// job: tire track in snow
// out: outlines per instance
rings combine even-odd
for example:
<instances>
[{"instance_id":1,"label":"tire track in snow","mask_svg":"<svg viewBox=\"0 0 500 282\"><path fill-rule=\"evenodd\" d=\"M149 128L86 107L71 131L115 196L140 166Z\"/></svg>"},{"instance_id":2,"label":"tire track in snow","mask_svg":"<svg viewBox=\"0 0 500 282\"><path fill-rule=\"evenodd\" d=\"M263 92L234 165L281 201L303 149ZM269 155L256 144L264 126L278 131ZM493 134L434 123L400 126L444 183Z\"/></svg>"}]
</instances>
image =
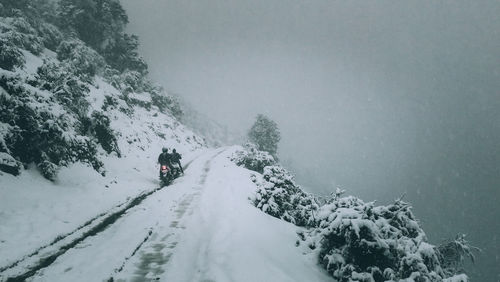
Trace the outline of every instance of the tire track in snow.
<instances>
[{"instance_id":1,"label":"tire track in snow","mask_svg":"<svg viewBox=\"0 0 500 282\"><path fill-rule=\"evenodd\" d=\"M220 237L220 234L225 234L226 237L231 235L231 227L227 225L224 221L216 223L219 230L218 236L214 236L214 232L211 232L211 228L214 223L213 219L214 213L214 209L210 208L206 209L201 208L205 211L199 214L200 224L206 231L204 234L203 239L198 241L197 245L193 249L198 250L196 254L195 261L193 265L194 270L190 277L191 278L185 281L217 282L213 279L212 270L212 264L223 265L225 264L224 257L215 257L214 261L209 260L214 251L212 247L215 241L219 245L223 244L227 241ZM217 273L224 278L223 281L237 281L228 273Z\"/></svg>"},{"instance_id":2,"label":"tire track in snow","mask_svg":"<svg viewBox=\"0 0 500 282\"><path fill-rule=\"evenodd\" d=\"M167 234L160 238L160 232L153 233L153 236L146 238L145 241L138 246L139 251L134 253L133 256L137 253L140 255L134 264L135 268L132 276L130 280L134 282L160 280L159 275L165 272L164 266L166 266L174 254L174 250L178 243L180 237L184 231L185 227L181 224L187 212L190 211L189 215L192 214L192 206L200 196L211 168L211 161L226 150L219 151L206 161L202 169L202 173L197 184L192 187L193 193L185 195L176 207L174 211L175 217L168 226ZM115 270L117 278L115 279L113 275L108 279L109 282L118 281L122 282L128 280L125 273L121 274L124 266L130 262L128 258L119 270Z\"/></svg>"},{"instance_id":3,"label":"tire track in snow","mask_svg":"<svg viewBox=\"0 0 500 282\"><path fill-rule=\"evenodd\" d=\"M117 205L112 209L106 213L102 213L91 219L73 231L57 237L47 245L43 245L33 252L7 266L0 268L0 280L8 282L24 281L37 273L38 271L48 267L59 257L89 237L94 236L103 231L118 220L121 216L130 210L130 209L139 205L146 199L157 192L168 186L163 187L158 187L147 192L143 192L132 199ZM186 169L199 157L199 155L185 164L184 169Z\"/></svg>"}]
</instances>

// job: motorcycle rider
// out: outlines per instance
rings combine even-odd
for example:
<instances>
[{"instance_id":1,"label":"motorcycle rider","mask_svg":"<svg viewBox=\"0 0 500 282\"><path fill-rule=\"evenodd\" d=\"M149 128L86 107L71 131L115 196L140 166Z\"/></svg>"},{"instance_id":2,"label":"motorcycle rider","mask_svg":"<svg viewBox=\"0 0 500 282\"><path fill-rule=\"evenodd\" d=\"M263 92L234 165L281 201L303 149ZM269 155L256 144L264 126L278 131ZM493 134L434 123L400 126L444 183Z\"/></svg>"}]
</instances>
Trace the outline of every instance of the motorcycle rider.
<instances>
[{"instance_id":1,"label":"motorcycle rider","mask_svg":"<svg viewBox=\"0 0 500 282\"><path fill-rule=\"evenodd\" d=\"M160 154L158 158L158 162L160 165L160 178L161 176L161 167L162 165L166 165L171 169L172 169L171 162L171 154L168 153L168 148L164 147L162 149L162 153Z\"/></svg>"},{"instance_id":2,"label":"motorcycle rider","mask_svg":"<svg viewBox=\"0 0 500 282\"><path fill-rule=\"evenodd\" d=\"M180 162L180 159L182 159L181 155L178 153L177 153L176 149L173 149L173 151L171 155L171 157L170 159L172 163L174 163L178 164L182 173L184 174L184 172L182 166Z\"/></svg>"}]
</instances>

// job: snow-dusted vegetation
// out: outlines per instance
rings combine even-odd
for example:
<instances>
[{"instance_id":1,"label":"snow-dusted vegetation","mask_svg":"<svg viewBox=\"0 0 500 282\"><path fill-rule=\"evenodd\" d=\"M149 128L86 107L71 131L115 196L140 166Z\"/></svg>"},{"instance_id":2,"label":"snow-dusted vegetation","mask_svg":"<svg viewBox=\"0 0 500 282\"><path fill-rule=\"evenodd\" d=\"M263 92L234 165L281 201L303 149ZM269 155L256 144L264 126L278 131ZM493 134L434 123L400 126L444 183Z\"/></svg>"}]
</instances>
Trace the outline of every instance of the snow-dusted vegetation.
<instances>
[{"instance_id":1,"label":"snow-dusted vegetation","mask_svg":"<svg viewBox=\"0 0 500 282\"><path fill-rule=\"evenodd\" d=\"M353 196L341 196L345 192L339 189L328 199L319 198L305 192L296 184L291 174L285 169L277 164L262 168L262 174L253 174L251 178L258 188L252 201L255 206L267 214L306 228L298 232L297 246L303 244L317 255L318 261L337 281L468 281L467 276L462 273L462 264L465 258L469 257L473 259L472 250L463 236L437 247L429 243L425 234L411 210L411 205L399 199L392 204L384 206L376 206L374 202L366 203ZM239 165L255 171L253 164L261 162L262 157L266 152L255 152L255 148L247 146L233 155L232 160ZM241 156L256 159L242 162Z\"/></svg>"},{"instance_id":2,"label":"snow-dusted vegetation","mask_svg":"<svg viewBox=\"0 0 500 282\"><path fill-rule=\"evenodd\" d=\"M266 166L274 165L276 163L274 157L267 152L258 150L254 144L250 143L244 144L245 150L238 151L232 156L232 160L239 166L243 166L248 169L261 173L263 173Z\"/></svg>"},{"instance_id":3,"label":"snow-dusted vegetation","mask_svg":"<svg viewBox=\"0 0 500 282\"><path fill-rule=\"evenodd\" d=\"M256 176L253 177L254 182L259 186L253 201L255 206L265 212L273 216L295 224L299 226L314 226L315 219L314 215L319 207L319 201L313 196L302 191L288 171L282 167L275 165L271 166L266 166L262 175L262 180L258 181Z\"/></svg>"},{"instance_id":4,"label":"snow-dusted vegetation","mask_svg":"<svg viewBox=\"0 0 500 282\"><path fill-rule=\"evenodd\" d=\"M95 218L139 195L150 193L155 189L157 173L156 159L163 146L177 148L187 161L193 159L205 145L204 140L180 123L178 119L182 112L175 98L147 79L147 67L137 53L137 39L133 37L126 42L112 39L126 37L123 30L126 19L117 0L93 1L12 1L0 2L0 199L2 227L0 231L0 281L5 278L1 272L21 259L73 232ZM88 19L98 26L91 35L100 36L100 31L107 31L97 42L81 35L78 26L80 16L88 17L81 24L84 30ZM104 52L112 45L117 49L112 54ZM119 59L111 56L120 55Z\"/></svg>"},{"instance_id":5,"label":"snow-dusted vegetation","mask_svg":"<svg viewBox=\"0 0 500 282\"><path fill-rule=\"evenodd\" d=\"M39 0L34 1L3 1L0 14L0 125L2 129L0 137L0 152L2 156L1 171L13 174L21 173L20 167L34 163L46 178L54 180L59 169L76 162L84 162L103 175L105 170L100 151L120 157L121 152L117 139L120 133L113 129L112 120L117 118L113 111L131 118L137 107L179 118L183 112L174 98L165 94L161 87L155 85L146 78L147 66L137 52L138 38L124 32L127 16L117 0L91 2L85 1L64 1L56 2ZM100 91L106 84L111 84L115 91Z\"/></svg>"}]
</instances>

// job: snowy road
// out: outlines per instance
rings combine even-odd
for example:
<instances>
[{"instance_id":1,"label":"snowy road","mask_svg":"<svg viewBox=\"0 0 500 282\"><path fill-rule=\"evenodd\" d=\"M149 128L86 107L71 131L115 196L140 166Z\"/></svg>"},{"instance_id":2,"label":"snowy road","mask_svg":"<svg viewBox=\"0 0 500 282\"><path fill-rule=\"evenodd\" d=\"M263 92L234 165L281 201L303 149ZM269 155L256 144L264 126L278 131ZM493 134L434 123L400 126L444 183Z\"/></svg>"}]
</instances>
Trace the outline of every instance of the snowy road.
<instances>
[{"instance_id":1,"label":"snowy road","mask_svg":"<svg viewBox=\"0 0 500 282\"><path fill-rule=\"evenodd\" d=\"M312 258L302 254L294 245L296 238L295 227L266 215L250 205L248 197L255 188L249 179L249 172L234 165L227 158L231 149L208 150L191 163L185 175L169 186L144 195L126 205L119 207L109 214L97 216L95 222L47 247L30 257L0 272L0 280L5 281L219 281L332 281L315 264Z\"/></svg>"}]
</instances>

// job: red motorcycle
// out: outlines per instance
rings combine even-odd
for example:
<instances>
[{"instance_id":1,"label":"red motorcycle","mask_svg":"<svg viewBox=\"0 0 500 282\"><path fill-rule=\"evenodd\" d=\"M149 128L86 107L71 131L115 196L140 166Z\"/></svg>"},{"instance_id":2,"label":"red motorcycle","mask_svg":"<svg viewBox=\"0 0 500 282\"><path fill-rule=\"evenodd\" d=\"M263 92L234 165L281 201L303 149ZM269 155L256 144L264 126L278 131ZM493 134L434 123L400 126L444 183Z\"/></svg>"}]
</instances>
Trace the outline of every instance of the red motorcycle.
<instances>
[{"instance_id":1,"label":"red motorcycle","mask_svg":"<svg viewBox=\"0 0 500 282\"><path fill-rule=\"evenodd\" d=\"M160 183L161 187L168 186L171 182L173 179L172 180L171 170L168 165L161 165L160 172Z\"/></svg>"},{"instance_id":2,"label":"red motorcycle","mask_svg":"<svg viewBox=\"0 0 500 282\"><path fill-rule=\"evenodd\" d=\"M170 167L167 165L161 165L160 172L160 181L161 187L168 186L175 179L180 176L181 172L179 165L175 163L175 164L170 165L172 166Z\"/></svg>"}]
</instances>

